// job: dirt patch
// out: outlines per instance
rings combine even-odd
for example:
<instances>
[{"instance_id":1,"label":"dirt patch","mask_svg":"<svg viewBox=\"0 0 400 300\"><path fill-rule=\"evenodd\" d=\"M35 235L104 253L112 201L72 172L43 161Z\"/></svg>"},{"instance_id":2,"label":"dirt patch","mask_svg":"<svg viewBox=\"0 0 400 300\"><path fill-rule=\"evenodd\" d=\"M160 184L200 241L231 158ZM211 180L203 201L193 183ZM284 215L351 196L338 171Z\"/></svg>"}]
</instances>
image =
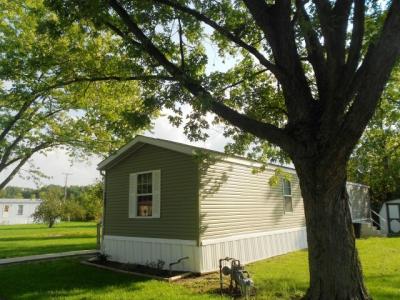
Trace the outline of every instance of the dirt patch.
<instances>
[{"instance_id":1,"label":"dirt patch","mask_svg":"<svg viewBox=\"0 0 400 300\"><path fill-rule=\"evenodd\" d=\"M201 294L220 294L220 281L218 273L212 273L204 275L192 275L176 283L182 285L189 289ZM224 276L224 289L229 285L229 278ZM224 292L228 292L225 289Z\"/></svg>"}]
</instances>

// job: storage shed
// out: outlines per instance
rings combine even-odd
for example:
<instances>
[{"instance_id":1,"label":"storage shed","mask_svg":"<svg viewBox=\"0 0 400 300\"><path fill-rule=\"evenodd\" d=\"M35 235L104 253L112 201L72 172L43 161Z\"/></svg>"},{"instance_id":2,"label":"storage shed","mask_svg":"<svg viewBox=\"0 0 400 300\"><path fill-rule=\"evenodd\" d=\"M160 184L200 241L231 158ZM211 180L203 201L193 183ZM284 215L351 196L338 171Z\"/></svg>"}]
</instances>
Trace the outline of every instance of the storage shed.
<instances>
[{"instance_id":1,"label":"storage shed","mask_svg":"<svg viewBox=\"0 0 400 300\"><path fill-rule=\"evenodd\" d=\"M384 203L381 208L379 213L380 221L381 232L386 235L400 235L400 199L394 199L396 200L391 200Z\"/></svg>"},{"instance_id":2,"label":"storage shed","mask_svg":"<svg viewBox=\"0 0 400 300\"><path fill-rule=\"evenodd\" d=\"M307 244L303 203L300 192L299 182L294 169L280 166L289 176L280 177L273 186L268 182L276 173L278 166L270 164L263 172L254 172L261 164L241 157L229 156L222 153L164 140L138 136L135 139L98 165L105 179L105 201L102 250L114 261L146 264L160 260L168 264L188 256L175 269L203 273L218 270L218 259L228 256L240 259L243 263L247 263L305 248Z\"/></svg>"}]
</instances>

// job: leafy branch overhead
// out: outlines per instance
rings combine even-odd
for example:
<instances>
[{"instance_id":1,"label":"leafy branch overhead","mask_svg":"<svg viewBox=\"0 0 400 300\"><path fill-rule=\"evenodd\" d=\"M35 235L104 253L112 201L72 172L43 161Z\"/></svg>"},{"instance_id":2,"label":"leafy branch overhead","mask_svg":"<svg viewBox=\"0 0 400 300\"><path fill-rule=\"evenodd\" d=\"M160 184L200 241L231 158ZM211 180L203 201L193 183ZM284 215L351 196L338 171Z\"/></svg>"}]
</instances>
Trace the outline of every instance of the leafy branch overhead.
<instances>
[{"instance_id":1,"label":"leafy branch overhead","mask_svg":"<svg viewBox=\"0 0 400 300\"><path fill-rule=\"evenodd\" d=\"M370 187L371 197L373 208L378 211L384 202L398 198L400 190L399 188L400 176L400 122L400 91L398 87L400 78L400 66L397 66L393 71L391 79L388 83L380 101L379 106L363 135L359 144L354 151L348 165L348 172L349 180L356 182L362 182Z\"/></svg>"},{"instance_id":2,"label":"leafy branch overhead","mask_svg":"<svg viewBox=\"0 0 400 300\"><path fill-rule=\"evenodd\" d=\"M108 29L122 39L140 68L150 73L161 70L168 72L186 91L178 93L174 81L161 88L159 96L167 100L163 104L169 108L176 106L174 102L187 102L202 111L210 111L241 130L278 145L287 152L293 152L293 147L296 143L296 155L303 155L309 151L321 151L319 145L311 145L305 136L307 132L298 132L299 124L307 131L316 133L327 149L337 135L348 142L348 149L355 145L348 136L358 137L371 116L376 103L376 95L380 93L398 55L398 35L394 34L398 28L398 4L395 0L387 10L387 18L378 38L372 42L364 39L364 23L366 11L372 9L364 1L340 1L334 6L325 1L316 1L312 4L297 0L294 7L290 1L280 1L275 4L268 4L261 1L224 1L220 2L159 0L149 1L91 1L85 4L73 1L63 1L64 5L48 0L48 4L64 17L59 24L67 24L84 16L102 30ZM237 64L226 73L210 72L207 63L209 51L199 42L206 39L213 43L221 56L235 55L240 58ZM257 69L265 68L269 71L250 80L251 86L244 81ZM277 104L267 105L260 112L260 105L254 99L264 99L263 105L276 97L280 98ZM241 82L238 86L218 94L222 86L237 81ZM280 88L265 92L266 86L276 87L278 81ZM347 25L351 18L354 24L349 33ZM382 71L371 75L370 70L378 67ZM318 31L313 28L318 21L322 31ZM314 128L309 119L319 124L319 128ZM318 12L318 19L311 13L313 9ZM182 57L185 61L185 67L181 66ZM140 59L134 55L141 51ZM322 35L326 42L321 44ZM372 80L377 84L368 84ZM383 9L378 14L386 13ZM335 94L340 89L340 95Z\"/></svg>"},{"instance_id":3,"label":"leafy branch overhead","mask_svg":"<svg viewBox=\"0 0 400 300\"><path fill-rule=\"evenodd\" d=\"M122 53L117 53L120 45L111 34L91 35L87 24L74 24L67 29L57 38L47 28L58 18L38 1L0 1L1 28L0 50L3 55L0 61L0 78L1 82L0 99L0 171L4 179L0 184L0 190L21 170L35 153L58 147L64 147L81 158L89 154L107 154L117 149L134 136L136 131L149 127L151 117L158 114L159 104L150 97L146 99L141 98L138 80L158 81L171 80L171 76L148 74L133 75L130 59Z\"/></svg>"},{"instance_id":4,"label":"leafy branch overhead","mask_svg":"<svg viewBox=\"0 0 400 300\"><path fill-rule=\"evenodd\" d=\"M280 156L282 160L291 160L296 167L305 208L310 268L310 287L306 299L369 299L363 280L355 245L346 189L346 166L351 153L373 115L392 70L400 55L400 2L396 0L379 2L371 0L258 0L233 0L211 1L189 0L93 0L89 1L67 0L45 0L46 4L58 14L55 23L60 35L72 24L88 24L98 35L111 34L120 45L115 53L122 53L130 58L132 75L151 74L170 76L175 80L159 82L140 82L144 93L154 96L161 107L171 110L175 114L169 118L175 124L181 124L186 116L186 133L193 138L205 138L201 133L208 125L207 112L216 115L215 121L227 124L225 134L235 142L229 149L243 154L253 147L258 157L265 158L266 153ZM182 115L182 104L189 104L194 111L187 116Z\"/></svg>"}]
</instances>

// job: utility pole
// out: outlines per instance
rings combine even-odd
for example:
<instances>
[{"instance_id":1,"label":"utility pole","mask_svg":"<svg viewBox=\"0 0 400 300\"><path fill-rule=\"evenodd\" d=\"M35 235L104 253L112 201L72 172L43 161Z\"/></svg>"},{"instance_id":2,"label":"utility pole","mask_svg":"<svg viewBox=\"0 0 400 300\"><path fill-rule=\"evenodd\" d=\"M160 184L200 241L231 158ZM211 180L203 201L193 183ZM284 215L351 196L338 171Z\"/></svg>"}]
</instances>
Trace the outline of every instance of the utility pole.
<instances>
[{"instance_id":1,"label":"utility pole","mask_svg":"<svg viewBox=\"0 0 400 300\"><path fill-rule=\"evenodd\" d=\"M66 203L67 195L67 190L68 176L71 175L72 175L72 173L68 173L66 172L61 174L65 175L64 193L64 204ZM67 217L69 223L70 220L70 216L69 213Z\"/></svg>"},{"instance_id":2,"label":"utility pole","mask_svg":"<svg viewBox=\"0 0 400 300\"><path fill-rule=\"evenodd\" d=\"M64 190L64 202L66 202L67 196L67 190L68 176L73 174L71 173L65 173L67 172L61 174L65 175L65 179Z\"/></svg>"}]
</instances>

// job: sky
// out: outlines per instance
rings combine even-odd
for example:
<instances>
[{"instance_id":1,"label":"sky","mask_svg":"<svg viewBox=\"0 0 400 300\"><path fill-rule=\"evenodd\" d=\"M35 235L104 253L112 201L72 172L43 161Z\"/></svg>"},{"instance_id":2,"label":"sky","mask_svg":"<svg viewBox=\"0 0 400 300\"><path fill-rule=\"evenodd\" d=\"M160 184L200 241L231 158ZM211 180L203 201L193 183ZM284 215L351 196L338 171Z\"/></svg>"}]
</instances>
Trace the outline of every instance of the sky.
<instances>
[{"instance_id":1,"label":"sky","mask_svg":"<svg viewBox=\"0 0 400 300\"><path fill-rule=\"evenodd\" d=\"M93 156L84 161L72 161L65 150L57 149L46 152L46 155L40 154L33 155L32 163L43 173L51 177L48 179L42 179L40 185L52 184L65 185L65 173L69 173L67 183L67 185L86 185L94 183L101 178L98 170L96 169L97 165L102 159L101 157ZM154 121L154 129L150 132L148 131L143 134L151 137L166 139L178 142L194 145L219 151L223 151L225 144L229 141L223 135L223 127L214 126L208 131L209 137L205 142L201 141L197 142L190 142L184 134L182 128L176 128L170 124L166 114L160 117ZM22 178L18 175L7 185L14 186L37 188L36 184L31 180ZM183 109L189 111L189 106ZM3 178L0 175L0 180Z\"/></svg>"}]
</instances>

